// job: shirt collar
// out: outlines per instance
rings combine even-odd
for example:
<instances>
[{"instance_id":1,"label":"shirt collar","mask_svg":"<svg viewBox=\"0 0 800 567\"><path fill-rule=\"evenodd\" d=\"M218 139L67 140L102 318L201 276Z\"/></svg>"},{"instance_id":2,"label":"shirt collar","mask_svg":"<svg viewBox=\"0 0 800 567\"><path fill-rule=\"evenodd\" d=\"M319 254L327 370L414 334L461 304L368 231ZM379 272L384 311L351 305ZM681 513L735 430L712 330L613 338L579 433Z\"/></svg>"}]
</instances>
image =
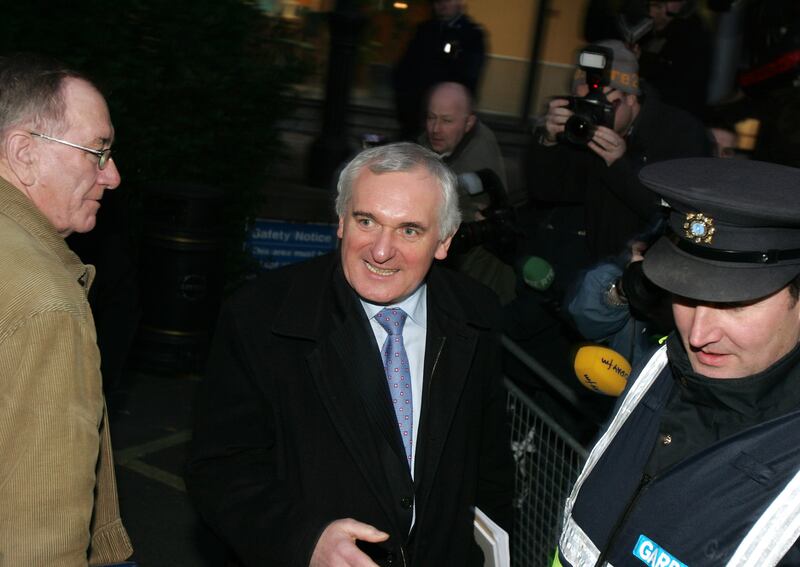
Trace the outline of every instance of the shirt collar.
<instances>
[{"instance_id":1,"label":"shirt collar","mask_svg":"<svg viewBox=\"0 0 800 567\"><path fill-rule=\"evenodd\" d=\"M414 323L423 328L427 328L427 320L426 299L427 291L426 284L422 283L414 293L402 301L398 303L387 305L379 305L368 302L360 298L359 299L367 315L368 319L374 318L379 312L385 308L401 308Z\"/></svg>"}]
</instances>

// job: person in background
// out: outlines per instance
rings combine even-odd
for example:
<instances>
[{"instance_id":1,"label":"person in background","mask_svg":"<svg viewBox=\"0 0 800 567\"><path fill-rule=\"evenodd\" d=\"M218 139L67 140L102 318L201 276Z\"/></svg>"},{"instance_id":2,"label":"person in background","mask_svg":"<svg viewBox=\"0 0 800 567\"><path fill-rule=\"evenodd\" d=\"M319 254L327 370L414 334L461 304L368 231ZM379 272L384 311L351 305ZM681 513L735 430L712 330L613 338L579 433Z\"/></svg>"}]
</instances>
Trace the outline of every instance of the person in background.
<instances>
[{"instance_id":1,"label":"person in background","mask_svg":"<svg viewBox=\"0 0 800 567\"><path fill-rule=\"evenodd\" d=\"M0 57L0 266L0 432L0 565L84 566L121 561L132 555L132 547L119 516L107 414L102 393L99 356L93 319L87 299L95 268L83 264L63 241L70 233L92 231L103 194L120 183L120 176L110 152L115 133L104 98L90 80L58 63L29 55Z\"/></svg>"},{"instance_id":2,"label":"person in background","mask_svg":"<svg viewBox=\"0 0 800 567\"><path fill-rule=\"evenodd\" d=\"M425 132L417 139L419 143L440 155L445 163L458 175L490 169L498 177L502 191L507 193L507 180L503 157L494 133L476 115L470 90L460 83L445 82L434 86L428 101ZM479 220L480 209L487 207L491 204L490 196L484 192L480 196L469 194L467 184L459 183L459 206L466 221Z\"/></svg>"},{"instance_id":3,"label":"person in background","mask_svg":"<svg viewBox=\"0 0 800 567\"><path fill-rule=\"evenodd\" d=\"M485 33L482 28L465 13L465 0L431 0L432 18L421 23L417 28L404 53L394 68L393 77L396 113L400 129L399 139L411 141L416 139L422 129L426 101L430 89L440 82L457 82L464 85L473 96L477 91L486 57Z\"/></svg>"},{"instance_id":4,"label":"person in background","mask_svg":"<svg viewBox=\"0 0 800 567\"><path fill-rule=\"evenodd\" d=\"M707 102L711 61L711 38L705 23L698 13L696 0L659 1L637 0L589 0L584 21L584 37L590 44L606 39L618 39L623 41L639 60L639 74L658 94L665 103L685 110L700 118L704 116Z\"/></svg>"},{"instance_id":5,"label":"person in background","mask_svg":"<svg viewBox=\"0 0 800 567\"><path fill-rule=\"evenodd\" d=\"M472 98L468 89L459 83L445 82L435 86L428 101L426 131L417 139L420 144L436 152L458 177L459 207L465 220L455 239L449 262L457 269L471 276L495 291L503 304L509 303L516 295L517 277L512 267L497 255L506 255L506 249L512 249L515 239L507 190L507 181L503 157L494 134L475 114Z\"/></svg>"},{"instance_id":6,"label":"person in background","mask_svg":"<svg viewBox=\"0 0 800 567\"><path fill-rule=\"evenodd\" d=\"M653 29L636 46L639 61L641 77L656 89L665 103L685 110L697 117L703 116L707 101L709 79L711 67L711 38L702 19L696 11L696 0L681 0L677 1L647 1L649 17L653 20Z\"/></svg>"}]
</instances>

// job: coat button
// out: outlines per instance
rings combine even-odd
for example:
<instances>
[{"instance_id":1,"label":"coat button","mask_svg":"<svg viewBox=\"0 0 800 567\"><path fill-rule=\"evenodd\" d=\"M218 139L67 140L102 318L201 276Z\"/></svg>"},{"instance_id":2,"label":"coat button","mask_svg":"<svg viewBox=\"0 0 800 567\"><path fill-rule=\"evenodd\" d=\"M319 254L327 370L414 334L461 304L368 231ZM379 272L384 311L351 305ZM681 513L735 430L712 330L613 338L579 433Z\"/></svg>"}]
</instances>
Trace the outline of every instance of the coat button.
<instances>
[{"instance_id":1,"label":"coat button","mask_svg":"<svg viewBox=\"0 0 800 567\"><path fill-rule=\"evenodd\" d=\"M661 435L660 436L660 440L661 444L665 446L671 444L672 440L672 438L670 434L663 434Z\"/></svg>"},{"instance_id":2,"label":"coat button","mask_svg":"<svg viewBox=\"0 0 800 567\"><path fill-rule=\"evenodd\" d=\"M408 497L402 497L400 500L400 504L402 508L407 510L412 508L412 499Z\"/></svg>"},{"instance_id":3,"label":"coat button","mask_svg":"<svg viewBox=\"0 0 800 567\"><path fill-rule=\"evenodd\" d=\"M385 561L385 565L389 567L393 566L394 564L394 553L389 553L386 557Z\"/></svg>"}]
</instances>

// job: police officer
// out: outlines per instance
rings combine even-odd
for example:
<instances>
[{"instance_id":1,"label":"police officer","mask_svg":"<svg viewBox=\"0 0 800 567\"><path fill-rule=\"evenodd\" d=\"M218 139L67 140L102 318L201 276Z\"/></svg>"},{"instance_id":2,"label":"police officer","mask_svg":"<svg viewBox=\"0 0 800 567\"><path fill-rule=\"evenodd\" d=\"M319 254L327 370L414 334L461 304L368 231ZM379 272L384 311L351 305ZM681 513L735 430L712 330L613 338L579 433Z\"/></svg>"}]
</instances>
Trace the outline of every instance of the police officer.
<instances>
[{"instance_id":1,"label":"police officer","mask_svg":"<svg viewBox=\"0 0 800 567\"><path fill-rule=\"evenodd\" d=\"M637 57L618 40L600 41L584 49L583 54L598 53L598 48L612 51L611 67L603 71L602 95L613 110L610 125L587 129L591 136L587 145L570 143L565 131L568 121L575 115L566 97L556 97L548 103L548 110L536 132L527 163L529 200L537 211L534 253L553 262L556 273L556 288L563 290L570 286L581 270L617 254L628 246L631 238L648 230L656 220L659 200L638 179L638 174L645 165L672 159L712 155L709 136L702 123L688 113L663 103L646 84L640 84ZM575 74L572 91L574 96L584 99L589 92L587 81L598 83L580 65Z\"/></svg>"},{"instance_id":2,"label":"police officer","mask_svg":"<svg viewBox=\"0 0 800 567\"><path fill-rule=\"evenodd\" d=\"M472 95L476 95L486 56L485 34L482 27L471 19L465 12L465 0L431 0L432 18L420 23L393 72L393 83L397 118L400 126L400 140L414 141L422 129L422 123L428 90L440 82L456 82L465 86Z\"/></svg>"},{"instance_id":3,"label":"police officer","mask_svg":"<svg viewBox=\"0 0 800 567\"><path fill-rule=\"evenodd\" d=\"M661 162L642 169L640 179L670 205L669 232L644 255L644 275L671 295L676 331L631 379L610 422L590 454L565 507L565 519L555 565L751 566L800 565L800 400L800 169L756 161L693 158Z\"/></svg>"}]
</instances>

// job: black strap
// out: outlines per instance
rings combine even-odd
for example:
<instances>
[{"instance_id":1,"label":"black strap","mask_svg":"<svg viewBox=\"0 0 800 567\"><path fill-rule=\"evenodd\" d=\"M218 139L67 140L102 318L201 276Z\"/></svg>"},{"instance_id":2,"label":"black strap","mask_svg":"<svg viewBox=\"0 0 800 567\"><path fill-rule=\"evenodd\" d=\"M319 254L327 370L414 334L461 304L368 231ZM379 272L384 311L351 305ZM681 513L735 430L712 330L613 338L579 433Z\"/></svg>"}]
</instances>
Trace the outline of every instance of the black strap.
<instances>
[{"instance_id":1,"label":"black strap","mask_svg":"<svg viewBox=\"0 0 800 567\"><path fill-rule=\"evenodd\" d=\"M800 259L800 249L778 250L774 249L762 251L738 251L717 249L699 245L680 237L672 231L668 236L673 243L680 249L694 256L709 260L733 263L772 264L793 260Z\"/></svg>"}]
</instances>

